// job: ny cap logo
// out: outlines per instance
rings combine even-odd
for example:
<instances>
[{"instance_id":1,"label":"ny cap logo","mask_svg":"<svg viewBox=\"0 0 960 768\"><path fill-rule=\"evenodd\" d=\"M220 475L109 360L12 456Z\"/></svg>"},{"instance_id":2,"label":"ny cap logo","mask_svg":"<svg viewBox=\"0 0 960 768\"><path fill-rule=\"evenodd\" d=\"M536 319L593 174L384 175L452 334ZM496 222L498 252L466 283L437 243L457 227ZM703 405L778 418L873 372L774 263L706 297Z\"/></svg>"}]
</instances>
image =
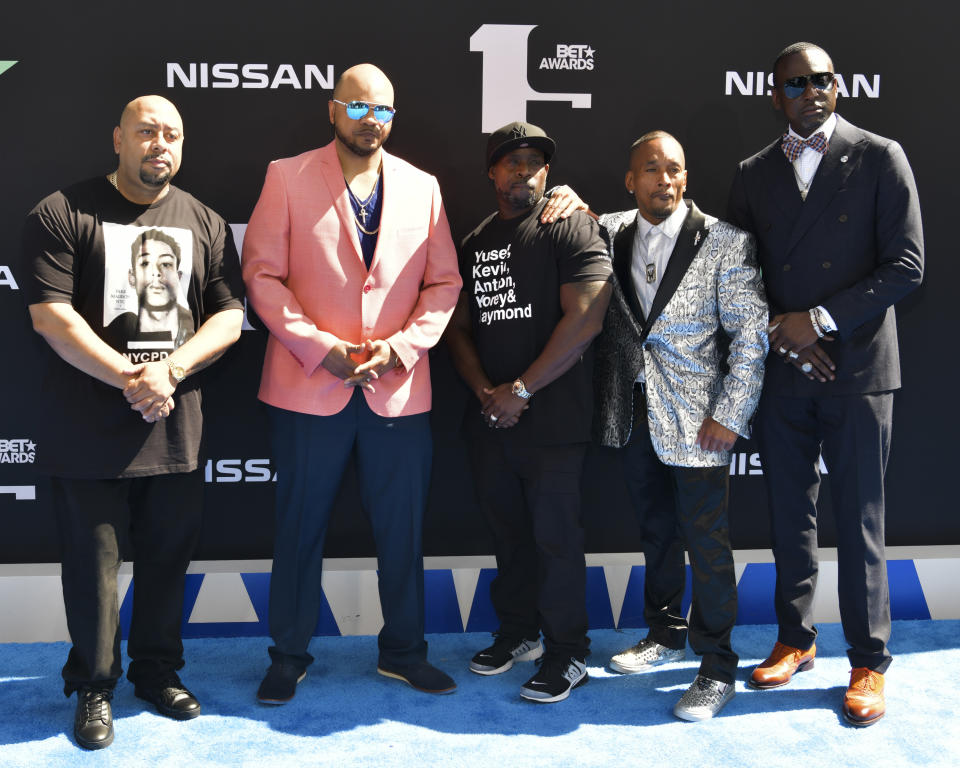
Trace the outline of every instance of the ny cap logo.
<instances>
[{"instance_id":1,"label":"ny cap logo","mask_svg":"<svg viewBox=\"0 0 960 768\"><path fill-rule=\"evenodd\" d=\"M591 108L591 93L545 93L536 91L530 86L527 78L528 36L537 25L512 25L484 24L475 31L470 39L470 51L483 53L482 88L482 109L481 132L491 133L501 126L516 120L526 120L526 109L528 101L569 101L573 108Z\"/></svg>"},{"instance_id":2,"label":"ny cap logo","mask_svg":"<svg viewBox=\"0 0 960 768\"><path fill-rule=\"evenodd\" d=\"M517 125L511 130L512 138L515 139L521 138L525 138L527 134L525 127L521 125Z\"/></svg>"}]
</instances>

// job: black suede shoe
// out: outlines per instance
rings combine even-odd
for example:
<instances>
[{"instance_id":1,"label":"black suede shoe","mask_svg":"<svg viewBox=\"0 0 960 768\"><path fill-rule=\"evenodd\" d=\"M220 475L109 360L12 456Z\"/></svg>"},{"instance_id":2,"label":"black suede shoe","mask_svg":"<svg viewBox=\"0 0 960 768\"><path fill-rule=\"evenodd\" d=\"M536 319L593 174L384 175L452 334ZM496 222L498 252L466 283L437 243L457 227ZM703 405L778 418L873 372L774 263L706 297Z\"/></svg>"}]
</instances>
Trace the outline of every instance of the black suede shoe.
<instances>
[{"instance_id":1,"label":"black suede shoe","mask_svg":"<svg viewBox=\"0 0 960 768\"><path fill-rule=\"evenodd\" d=\"M114 692L83 688L77 690L77 703L74 726L74 734L77 744L85 749L94 750L107 747L113 742L114 736L112 713L110 702Z\"/></svg>"},{"instance_id":2,"label":"black suede shoe","mask_svg":"<svg viewBox=\"0 0 960 768\"><path fill-rule=\"evenodd\" d=\"M278 705L286 703L294 697L297 684L306 677L306 671L292 665L274 662L269 668L257 692L257 698L261 703Z\"/></svg>"},{"instance_id":3,"label":"black suede shoe","mask_svg":"<svg viewBox=\"0 0 960 768\"><path fill-rule=\"evenodd\" d=\"M436 694L446 694L454 692L457 686L451 677L424 660L408 665L400 665L388 664L381 661L378 665L377 672L382 675L403 681L419 691Z\"/></svg>"},{"instance_id":4,"label":"black suede shoe","mask_svg":"<svg viewBox=\"0 0 960 768\"><path fill-rule=\"evenodd\" d=\"M160 714L178 720L187 720L197 717L201 712L200 704L190 691L184 687L177 674L173 670L157 678L149 680L135 682L135 692L136 696L153 704Z\"/></svg>"}]
</instances>

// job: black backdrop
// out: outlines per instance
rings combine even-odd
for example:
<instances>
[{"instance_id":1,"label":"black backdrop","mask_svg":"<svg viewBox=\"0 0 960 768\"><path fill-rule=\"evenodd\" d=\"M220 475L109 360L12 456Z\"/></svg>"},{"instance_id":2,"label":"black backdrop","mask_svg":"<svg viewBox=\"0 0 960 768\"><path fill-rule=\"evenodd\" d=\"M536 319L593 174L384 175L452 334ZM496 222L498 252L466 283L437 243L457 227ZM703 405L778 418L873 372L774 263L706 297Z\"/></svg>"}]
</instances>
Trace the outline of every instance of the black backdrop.
<instances>
[{"instance_id":1,"label":"black backdrop","mask_svg":"<svg viewBox=\"0 0 960 768\"><path fill-rule=\"evenodd\" d=\"M904 387L896 397L894 446L888 476L888 544L960 544L960 523L951 491L952 441L958 422L946 397L958 379L957 355L952 353L952 286L960 276L951 224L958 161L947 137L958 123L957 101L941 64L953 39L941 12L895 2L835 3L794 12L765 2L654 4L556 1L533 10L499 2L463 6L431 0L409 5L373 1L362 4L179 2L142 6L120 3L16 2L5 8L0 33L0 325L0 524L0 562L49 562L57 559L48 488L32 464L44 451L31 440L45 411L36 393L40 339L31 331L21 296L20 231L25 213L43 196L71 182L115 168L110 136L124 102L143 93L161 93L177 104L185 120L184 165L176 181L237 225L245 224L258 196L267 162L324 144L331 138L326 116L329 78L363 60L383 68L395 83L398 114L388 149L438 176L455 236L461 236L495 206L482 166L487 129L517 118L540 124L559 142L549 183L571 183L598 212L630 206L622 182L628 146L637 135L657 127L673 132L687 148L690 196L705 210L722 216L735 162L769 143L784 128L762 87L776 51L799 38L820 43L831 53L844 85L837 108L849 121L901 141L915 170L923 207L928 263L925 285L898 307ZM255 398L265 338L263 331L249 329L226 357L204 374L208 455L205 528L197 559L264 558L271 553L273 497L263 408ZM428 555L489 554L491 544L473 498L458 421L470 398L452 370L444 348L433 351L435 463L424 545ZM591 552L639 551L639 542L613 452L594 450L587 460L584 511ZM769 546L763 486L753 443L738 442L731 479L733 540L737 549ZM332 556L371 556L373 540L357 502L357 480L351 468L341 490L326 550ZM826 487L821 544L834 544ZM539 99L530 92L576 94L565 100Z\"/></svg>"}]
</instances>

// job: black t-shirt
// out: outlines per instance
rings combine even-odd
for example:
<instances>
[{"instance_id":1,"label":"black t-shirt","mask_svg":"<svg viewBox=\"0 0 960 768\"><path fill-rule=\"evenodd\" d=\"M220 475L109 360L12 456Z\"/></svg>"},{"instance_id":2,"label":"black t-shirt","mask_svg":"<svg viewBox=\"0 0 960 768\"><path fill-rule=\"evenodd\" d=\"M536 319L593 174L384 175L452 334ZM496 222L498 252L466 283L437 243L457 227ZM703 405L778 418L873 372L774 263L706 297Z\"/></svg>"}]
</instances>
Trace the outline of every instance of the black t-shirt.
<instances>
[{"instance_id":1,"label":"black t-shirt","mask_svg":"<svg viewBox=\"0 0 960 768\"><path fill-rule=\"evenodd\" d=\"M563 283L606 281L611 273L611 263L596 221L581 211L568 218L545 226L538 221L545 202L541 201L527 214L507 221L494 213L462 241L459 256L464 291L469 295L473 335L483 368L495 386L519 378L542 351L563 313L560 302L560 287ZM580 361L556 380L535 393L516 427L496 431L506 439L525 440L539 445L589 441L592 410L592 359L589 348ZM467 425L484 425L474 402L467 411Z\"/></svg>"},{"instance_id":2,"label":"black t-shirt","mask_svg":"<svg viewBox=\"0 0 960 768\"><path fill-rule=\"evenodd\" d=\"M23 238L26 280L23 293L27 303L69 302L99 336L135 364L164 359L194 334L206 317L227 308L242 308L243 289L238 255L229 229L221 217L176 186L153 205L138 205L127 200L101 176L75 185L43 199L27 217ZM42 387L43 415L37 455L38 466L49 475L79 478L118 478L191 471L197 467L202 428L201 395L195 376L179 384L174 395L175 407L170 416L150 425L128 405L120 390L98 381L62 360L48 348Z\"/></svg>"}]
</instances>

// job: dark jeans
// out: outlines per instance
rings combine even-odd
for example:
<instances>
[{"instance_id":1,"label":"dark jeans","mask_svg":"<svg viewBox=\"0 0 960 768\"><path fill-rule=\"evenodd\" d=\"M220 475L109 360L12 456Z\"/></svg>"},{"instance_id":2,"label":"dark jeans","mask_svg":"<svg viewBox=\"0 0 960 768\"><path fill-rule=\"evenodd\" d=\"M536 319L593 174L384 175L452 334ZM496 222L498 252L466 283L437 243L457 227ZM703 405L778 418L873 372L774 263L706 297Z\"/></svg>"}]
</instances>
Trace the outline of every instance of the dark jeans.
<instances>
[{"instance_id":1,"label":"dark jeans","mask_svg":"<svg viewBox=\"0 0 960 768\"><path fill-rule=\"evenodd\" d=\"M184 665L181 635L185 573L200 534L203 482L200 470L189 472L128 479L88 480L52 478L53 498L61 551L63 593L68 627L73 644L62 672L67 696L80 687L112 689L122 674L117 579L121 558L121 542L128 539L133 553L133 612L128 642L129 666L128 677L132 682L145 681Z\"/></svg>"},{"instance_id":2,"label":"dark jeans","mask_svg":"<svg viewBox=\"0 0 960 768\"><path fill-rule=\"evenodd\" d=\"M819 458L821 451L829 473L833 512L837 530L839 606L843 630L850 647L847 653L852 667L866 667L884 674L892 660L886 644L891 632L889 595L884 544L884 479L891 440L893 392L816 398L781 397L764 391L757 411L756 432L767 488L777 574L775 600L780 642L805 650L812 645L818 632L812 622L812 608L818 573L817 502L820 483Z\"/></svg>"},{"instance_id":3,"label":"dark jeans","mask_svg":"<svg viewBox=\"0 0 960 768\"><path fill-rule=\"evenodd\" d=\"M646 405L638 391L634 412L638 414L629 443L620 452L628 492L642 528L645 565L644 613L651 639L669 648L683 649L688 638L693 651L701 656L700 674L729 684L734 681L738 659L731 646L730 640L737 613L737 587L729 533L728 512L729 467L684 467L663 465L653 449L646 420ZM693 596L689 626L681 610L685 581L684 548L688 551L693 580L692 589Z\"/></svg>"},{"instance_id":4,"label":"dark jeans","mask_svg":"<svg viewBox=\"0 0 960 768\"><path fill-rule=\"evenodd\" d=\"M304 668L314 660L306 651L317 622L322 603L321 580L324 539L330 514L349 456L355 452L360 485L360 501L371 521L378 554L379 593L384 625L379 635L380 660L386 664L405 665L425 659L422 530L432 459L432 439L428 413L394 418L379 417L367 405L359 387L345 408L332 416L317 416L274 408L270 410L274 461L277 468L276 531L270 593L269 623L274 646L269 649L271 659Z\"/></svg>"},{"instance_id":5,"label":"dark jeans","mask_svg":"<svg viewBox=\"0 0 960 768\"><path fill-rule=\"evenodd\" d=\"M498 573L491 585L491 600L500 622L499 633L511 637L536 639L543 630L548 653L585 659L589 643L585 593L586 573L580 503L580 484L586 444L522 447L479 430L471 445L475 481L481 508L494 534Z\"/></svg>"}]
</instances>

